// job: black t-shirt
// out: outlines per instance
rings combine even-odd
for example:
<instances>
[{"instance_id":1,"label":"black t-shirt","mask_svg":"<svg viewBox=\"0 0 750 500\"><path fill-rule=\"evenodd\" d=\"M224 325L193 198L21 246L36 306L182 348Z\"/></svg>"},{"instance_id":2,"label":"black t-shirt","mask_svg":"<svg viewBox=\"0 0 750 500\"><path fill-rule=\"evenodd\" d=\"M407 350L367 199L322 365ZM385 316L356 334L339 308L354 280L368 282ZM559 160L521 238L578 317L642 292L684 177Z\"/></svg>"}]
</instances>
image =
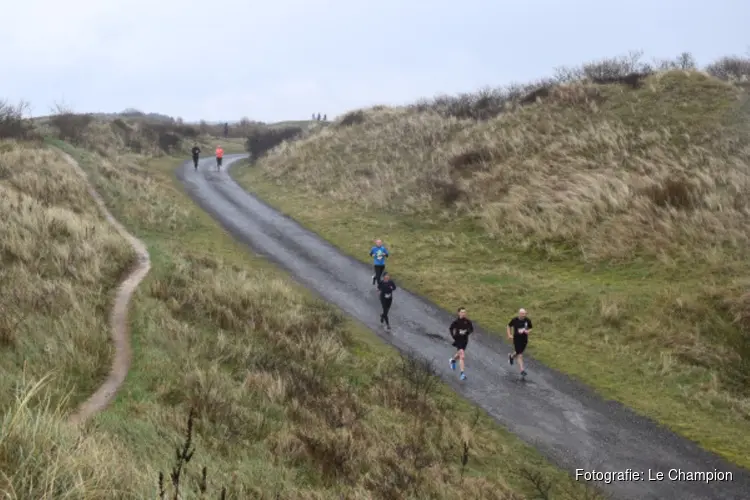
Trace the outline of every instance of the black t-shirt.
<instances>
[{"instance_id":1,"label":"black t-shirt","mask_svg":"<svg viewBox=\"0 0 750 500\"><path fill-rule=\"evenodd\" d=\"M515 335L526 334L526 332L521 333L520 330L527 330L532 329L532 324L531 320L527 317L522 319L517 316L510 320L508 324L509 327L513 328L513 334Z\"/></svg>"},{"instance_id":2,"label":"black t-shirt","mask_svg":"<svg viewBox=\"0 0 750 500\"><path fill-rule=\"evenodd\" d=\"M192 148L192 154L193 156L197 156L199 155L201 151L199 147L195 146L197 147Z\"/></svg>"},{"instance_id":3,"label":"black t-shirt","mask_svg":"<svg viewBox=\"0 0 750 500\"><path fill-rule=\"evenodd\" d=\"M471 321L467 318L456 318L452 323L449 328L452 337L459 339L468 339L468 337L473 331L473 325Z\"/></svg>"},{"instance_id":4,"label":"black t-shirt","mask_svg":"<svg viewBox=\"0 0 750 500\"><path fill-rule=\"evenodd\" d=\"M396 284L391 279L387 281L381 281L378 285L380 292L380 298L388 300L388 299L392 299L392 293L397 289Z\"/></svg>"}]
</instances>

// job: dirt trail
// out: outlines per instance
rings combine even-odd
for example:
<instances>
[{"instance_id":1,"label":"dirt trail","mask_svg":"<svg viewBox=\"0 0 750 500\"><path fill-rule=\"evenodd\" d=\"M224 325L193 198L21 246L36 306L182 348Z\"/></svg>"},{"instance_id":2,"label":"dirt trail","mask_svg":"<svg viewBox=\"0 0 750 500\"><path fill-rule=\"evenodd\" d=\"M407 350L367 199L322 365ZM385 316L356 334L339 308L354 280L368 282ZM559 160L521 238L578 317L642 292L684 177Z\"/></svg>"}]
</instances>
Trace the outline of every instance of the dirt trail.
<instances>
[{"instance_id":1,"label":"dirt trail","mask_svg":"<svg viewBox=\"0 0 750 500\"><path fill-rule=\"evenodd\" d=\"M127 315L130 300L136 288L149 272L151 266L149 253L145 244L128 232L122 224L114 218L107 208L103 200L89 181L86 173L70 155L60 151L64 159L87 184L88 191L99 207L107 221L116 229L119 234L129 242L137 255L137 263L118 288L110 315L111 337L115 347L115 353L110 372L104 383L70 416L70 421L75 424L83 423L97 413L105 409L113 399L117 391L126 378L131 363L132 353L130 343Z\"/></svg>"}]
</instances>

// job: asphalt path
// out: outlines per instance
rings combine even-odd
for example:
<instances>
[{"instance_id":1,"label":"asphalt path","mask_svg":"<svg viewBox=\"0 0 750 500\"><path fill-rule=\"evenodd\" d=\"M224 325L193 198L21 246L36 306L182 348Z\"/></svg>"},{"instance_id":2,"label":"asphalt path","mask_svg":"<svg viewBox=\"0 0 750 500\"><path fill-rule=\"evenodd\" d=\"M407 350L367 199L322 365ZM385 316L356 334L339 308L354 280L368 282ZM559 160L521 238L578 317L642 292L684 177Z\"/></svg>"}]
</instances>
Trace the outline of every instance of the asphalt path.
<instances>
[{"instance_id":1,"label":"asphalt path","mask_svg":"<svg viewBox=\"0 0 750 500\"><path fill-rule=\"evenodd\" d=\"M529 375L526 381L519 380L516 366L510 366L507 357L511 347L496 336L489 336L476 324L467 352L467 380L460 381L447 362L454 351L449 340L448 326L454 318L453 312L444 311L420 296L401 288L395 292L390 317L392 332L384 332L379 320L380 304L371 282L372 268L346 255L318 236L245 191L228 174L228 166L247 155L225 155L223 169L217 173L214 158L202 159L196 172L190 159L176 171L189 196L237 239L290 272L299 282L371 329L382 339L404 352L411 352L433 361L436 372L459 394L482 408L499 423L574 476L580 471L624 474L619 479L610 481L599 480L595 484L616 498L639 500L737 500L750 498L750 471L735 466L686 439L614 402L604 400L587 387L525 356ZM680 472L731 473L733 479L693 480L673 476ZM363 252L369 251L369 242L363 242Z\"/></svg>"}]
</instances>

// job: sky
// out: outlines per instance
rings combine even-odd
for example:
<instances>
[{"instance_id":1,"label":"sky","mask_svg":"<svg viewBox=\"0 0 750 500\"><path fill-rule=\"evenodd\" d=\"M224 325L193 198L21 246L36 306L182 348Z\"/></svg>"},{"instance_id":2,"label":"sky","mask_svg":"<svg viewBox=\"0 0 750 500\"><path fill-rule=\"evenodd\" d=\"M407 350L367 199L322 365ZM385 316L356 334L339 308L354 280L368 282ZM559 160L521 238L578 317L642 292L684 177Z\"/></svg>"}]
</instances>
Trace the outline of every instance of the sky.
<instances>
[{"instance_id":1,"label":"sky","mask_svg":"<svg viewBox=\"0 0 750 500\"><path fill-rule=\"evenodd\" d=\"M124 2L101 0L0 0L4 20L0 35L0 99L30 101L34 115L46 115L56 102L80 112L117 112L130 108L170 115L188 120L231 121L244 117L267 122L308 118L314 113L327 114L330 119L349 110L378 104L397 105L442 93L458 93L550 76L554 69L643 49L647 57L672 57L689 50L702 65L725 55L745 54L750 47L750 2L746 0L635 0L612 2L601 0L368 0L131 0Z\"/></svg>"}]
</instances>

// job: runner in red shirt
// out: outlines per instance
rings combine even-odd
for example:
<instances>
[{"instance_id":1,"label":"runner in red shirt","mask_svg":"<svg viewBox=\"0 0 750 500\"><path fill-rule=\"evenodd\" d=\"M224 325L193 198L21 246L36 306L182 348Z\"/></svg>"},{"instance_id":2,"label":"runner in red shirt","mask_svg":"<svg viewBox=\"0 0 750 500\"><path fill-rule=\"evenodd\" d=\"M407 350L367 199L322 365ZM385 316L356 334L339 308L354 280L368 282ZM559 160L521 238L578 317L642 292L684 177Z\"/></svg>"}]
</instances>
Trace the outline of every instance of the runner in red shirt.
<instances>
[{"instance_id":1,"label":"runner in red shirt","mask_svg":"<svg viewBox=\"0 0 750 500\"><path fill-rule=\"evenodd\" d=\"M217 167L217 171L221 169L222 161L224 153L223 149L220 145L216 147L216 153L215 151L216 157Z\"/></svg>"}]
</instances>

